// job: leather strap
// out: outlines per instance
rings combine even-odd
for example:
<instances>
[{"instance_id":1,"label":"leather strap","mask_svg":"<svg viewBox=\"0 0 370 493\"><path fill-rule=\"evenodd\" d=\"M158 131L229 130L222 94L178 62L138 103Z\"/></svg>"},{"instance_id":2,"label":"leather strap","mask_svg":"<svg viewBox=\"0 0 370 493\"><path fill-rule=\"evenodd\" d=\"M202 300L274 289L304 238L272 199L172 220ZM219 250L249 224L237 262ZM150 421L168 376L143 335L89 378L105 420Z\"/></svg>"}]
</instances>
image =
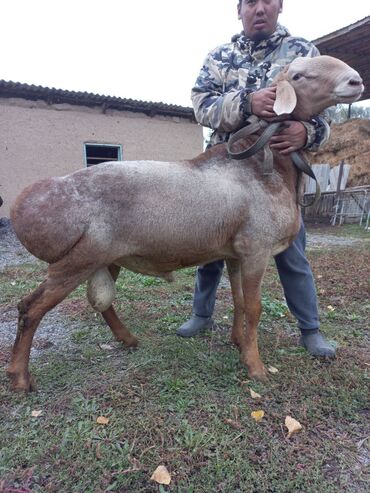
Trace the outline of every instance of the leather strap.
<instances>
[{"instance_id":1,"label":"leather strap","mask_svg":"<svg viewBox=\"0 0 370 493\"><path fill-rule=\"evenodd\" d=\"M227 150L230 157L237 160L241 160L252 156L262 149L264 149L264 159L261 165L261 171L264 175L273 173L273 156L269 146L267 145L272 136L285 126L285 122L279 122L269 123L253 115L248 120L248 124L230 136L227 146ZM306 174L316 182L316 187L315 196L312 201L306 202L302 202L298 199L296 200L301 207L308 207L314 205L320 197L321 193L320 187L314 174L308 162L297 152L291 152L292 161L299 171ZM247 149L240 152L235 152L231 150L234 143L248 136L253 134L262 129L265 129L255 143Z\"/></svg>"}]
</instances>

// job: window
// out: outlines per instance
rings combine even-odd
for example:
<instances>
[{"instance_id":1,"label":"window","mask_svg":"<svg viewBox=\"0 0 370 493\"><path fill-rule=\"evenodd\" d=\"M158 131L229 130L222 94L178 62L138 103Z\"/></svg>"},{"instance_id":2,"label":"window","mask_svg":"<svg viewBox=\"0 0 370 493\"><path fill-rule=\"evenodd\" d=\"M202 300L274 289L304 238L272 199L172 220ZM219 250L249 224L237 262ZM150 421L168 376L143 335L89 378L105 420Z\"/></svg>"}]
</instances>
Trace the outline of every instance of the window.
<instances>
[{"instance_id":1,"label":"window","mask_svg":"<svg viewBox=\"0 0 370 493\"><path fill-rule=\"evenodd\" d=\"M84 146L85 163L87 167L108 161L117 161L122 160L122 149L121 145L103 144L99 144L85 143Z\"/></svg>"}]
</instances>

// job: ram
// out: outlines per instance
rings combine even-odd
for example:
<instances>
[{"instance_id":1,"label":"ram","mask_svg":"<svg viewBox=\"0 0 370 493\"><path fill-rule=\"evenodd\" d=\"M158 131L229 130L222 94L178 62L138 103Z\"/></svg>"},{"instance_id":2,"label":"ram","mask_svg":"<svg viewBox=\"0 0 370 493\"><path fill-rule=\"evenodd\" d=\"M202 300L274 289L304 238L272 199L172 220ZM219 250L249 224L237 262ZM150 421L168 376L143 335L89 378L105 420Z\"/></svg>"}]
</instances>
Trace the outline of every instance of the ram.
<instances>
[{"instance_id":1,"label":"ram","mask_svg":"<svg viewBox=\"0 0 370 493\"><path fill-rule=\"evenodd\" d=\"M234 302L234 315L232 339L239 347L242 362L246 365L251 378L265 378L265 369L259 355L256 330L261 312L260 286L269 258L287 248L298 233L300 215L297 200L297 179L299 173L293 165L291 157L273 152L273 171L267 175L260 172L264 157L262 149L250 158L236 160L231 157L226 145L217 145L194 159L174 162L137 161L101 164L63 177L42 180L26 188L18 197L11 211L12 225L20 241L31 253L49 264L46 279L30 294L20 301L18 328L8 372L13 390L30 391L35 387L28 368L33 336L43 316L83 282L88 281L88 298L92 306L100 312L118 340L126 346L137 346L137 340L119 319L112 305L115 294L114 283L121 267L140 273L168 278L174 270L226 258ZM306 121L330 105L358 100L363 90L362 81L358 73L339 60L326 56L312 58L299 58L286 67L275 82L277 86L276 113ZM251 135L234 146L240 150L249 147L257 137Z\"/></svg>"}]
</instances>

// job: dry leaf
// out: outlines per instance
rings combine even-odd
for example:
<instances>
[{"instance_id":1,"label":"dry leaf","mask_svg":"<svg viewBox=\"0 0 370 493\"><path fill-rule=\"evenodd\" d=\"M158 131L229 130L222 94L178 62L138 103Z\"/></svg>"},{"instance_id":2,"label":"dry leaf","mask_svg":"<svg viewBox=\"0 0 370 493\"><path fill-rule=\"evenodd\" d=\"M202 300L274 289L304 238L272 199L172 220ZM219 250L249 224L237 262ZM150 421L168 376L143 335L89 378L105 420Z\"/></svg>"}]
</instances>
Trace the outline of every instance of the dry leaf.
<instances>
[{"instance_id":1,"label":"dry leaf","mask_svg":"<svg viewBox=\"0 0 370 493\"><path fill-rule=\"evenodd\" d=\"M31 412L31 416L34 417L38 417L43 414L41 413L44 411L40 410L34 410Z\"/></svg>"},{"instance_id":2,"label":"dry leaf","mask_svg":"<svg viewBox=\"0 0 370 493\"><path fill-rule=\"evenodd\" d=\"M269 366L268 369L269 372L273 374L275 374L279 372L280 371L276 368L272 366Z\"/></svg>"},{"instance_id":3,"label":"dry leaf","mask_svg":"<svg viewBox=\"0 0 370 493\"><path fill-rule=\"evenodd\" d=\"M250 394L252 398L253 399L257 399L261 398L261 395L256 392L252 389L250 389Z\"/></svg>"},{"instance_id":4,"label":"dry leaf","mask_svg":"<svg viewBox=\"0 0 370 493\"><path fill-rule=\"evenodd\" d=\"M263 410L259 410L251 412L251 417L257 422L261 421L265 414Z\"/></svg>"},{"instance_id":5,"label":"dry leaf","mask_svg":"<svg viewBox=\"0 0 370 493\"><path fill-rule=\"evenodd\" d=\"M302 429L302 425L296 420L290 416L287 416L285 419L285 425L288 429L288 437L289 439L292 435L293 434L301 430Z\"/></svg>"},{"instance_id":6,"label":"dry leaf","mask_svg":"<svg viewBox=\"0 0 370 493\"><path fill-rule=\"evenodd\" d=\"M99 347L103 350L112 350L114 349L111 345L107 344L100 344Z\"/></svg>"},{"instance_id":7,"label":"dry leaf","mask_svg":"<svg viewBox=\"0 0 370 493\"><path fill-rule=\"evenodd\" d=\"M232 408L234 419L237 421L239 421L240 417L240 412L238 407L234 405L230 407L232 407Z\"/></svg>"},{"instance_id":8,"label":"dry leaf","mask_svg":"<svg viewBox=\"0 0 370 493\"><path fill-rule=\"evenodd\" d=\"M103 458L101 452L101 445L102 444L98 443L95 450L95 455L98 460L101 460Z\"/></svg>"},{"instance_id":9,"label":"dry leaf","mask_svg":"<svg viewBox=\"0 0 370 493\"><path fill-rule=\"evenodd\" d=\"M224 423L230 426L235 429L239 430L243 430L244 429L242 425L237 421L230 419L224 419Z\"/></svg>"},{"instance_id":10,"label":"dry leaf","mask_svg":"<svg viewBox=\"0 0 370 493\"><path fill-rule=\"evenodd\" d=\"M328 311L332 312L336 310L335 309L332 305L328 305L327 307Z\"/></svg>"},{"instance_id":11,"label":"dry leaf","mask_svg":"<svg viewBox=\"0 0 370 493\"><path fill-rule=\"evenodd\" d=\"M171 481L171 477L166 467L162 465L161 465L157 467L157 468L153 473L150 479L158 483L158 484L162 484L169 485Z\"/></svg>"},{"instance_id":12,"label":"dry leaf","mask_svg":"<svg viewBox=\"0 0 370 493\"><path fill-rule=\"evenodd\" d=\"M105 425L109 423L109 418L107 418L103 416L99 416L96 421L97 424L100 424Z\"/></svg>"}]
</instances>

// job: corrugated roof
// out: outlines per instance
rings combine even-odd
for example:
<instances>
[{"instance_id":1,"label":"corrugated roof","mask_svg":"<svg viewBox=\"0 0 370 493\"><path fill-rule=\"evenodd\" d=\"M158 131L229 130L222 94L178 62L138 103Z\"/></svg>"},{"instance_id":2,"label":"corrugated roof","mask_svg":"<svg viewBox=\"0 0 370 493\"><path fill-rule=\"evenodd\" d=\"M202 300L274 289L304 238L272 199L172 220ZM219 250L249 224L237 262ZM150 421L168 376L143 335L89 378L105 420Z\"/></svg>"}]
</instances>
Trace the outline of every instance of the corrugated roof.
<instances>
[{"instance_id":1,"label":"corrugated roof","mask_svg":"<svg viewBox=\"0 0 370 493\"><path fill-rule=\"evenodd\" d=\"M361 99L370 99L370 15L355 23L331 33L312 41L323 54L333 56L342 60L359 72L364 81L365 89Z\"/></svg>"},{"instance_id":2,"label":"corrugated roof","mask_svg":"<svg viewBox=\"0 0 370 493\"><path fill-rule=\"evenodd\" d=\"M0 97L11 98L16 97L31 100L43 100L50 104L55 104L66 103L74 105L93 106L101 106L103 111L110 109L114 109L123 111L140 112L152 116L156 115L175 116L189 119L195 121L193 108L167 104L159 102L151 102L101 95L85 92L78 92L27 84L16 82L0 80Z\"/></svg>"}]
</instances>

